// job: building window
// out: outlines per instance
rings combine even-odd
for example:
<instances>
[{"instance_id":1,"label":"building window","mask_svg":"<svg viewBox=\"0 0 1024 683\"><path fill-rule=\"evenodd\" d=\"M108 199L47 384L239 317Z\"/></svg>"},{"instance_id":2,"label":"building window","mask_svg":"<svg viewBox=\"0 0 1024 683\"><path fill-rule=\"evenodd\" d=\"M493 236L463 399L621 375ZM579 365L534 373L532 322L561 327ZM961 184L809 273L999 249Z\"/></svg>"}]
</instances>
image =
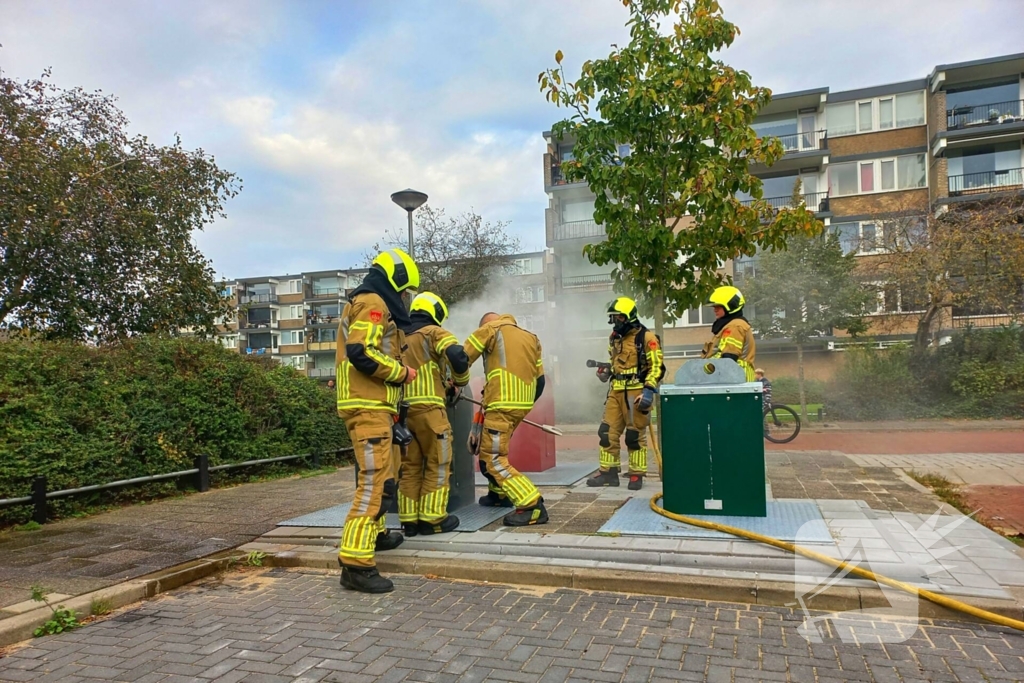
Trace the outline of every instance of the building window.
<instances>
[{"instance_id":1,"label":"building window","mask_svg":"<svg viewBox=\"0 0 1024 683\"><path fill-rule=\"evenodd\" d=\"M283 331L281 334L281 343L287 345L300 344L304 344L304 331L300 330L292 330L290 331Z\"/></svg>"},{"instance_id":2,"label":"building window","mask_svg":"<svg viewBox=\"0 0 1024 683\"><path fill-rule=\"evenodd\" d=\"M561 220L564 223L592 220L594 216L595 204L594 200L585 200L587 201L567 202L561 203Z\"/></svg>"},{"instance_id":3,"label":"building window","mask_svg":"<svg viewBox=\"0 0 1024 683\"><path fill-rule=\"evenodd\" d=\"M700 308L687 310L679 320L674 324L678 327L709 325L713 323L715 319L713 307L709 306L704 306Z\"/></svg>"},{"instance_id":4,"label":"building window","mask_svg":"<svg viewBox=\"0 0 1024 683\"><path fill-rule=\"evenodd\" d=\"M306 358L302 355L298 355L296 356L288 356L283 358L283 364L290 367L300 370L305 370Z\"/></svg>"},{"instance_id":5,"label":"building window","mask_svg":"<svg viewBox=\"0 0 1024 683\"><path fill-rule=\"evenodd\" d=\"M904 284L878 282L867 284L877 289L877 298L868 304L865 314L870 315L921 313L927 308L927 296L923 289L913 284Z\"/></svg>"},{"instance_id":6,"label":"building window","mask_svg":"<svg viewBox=\"0 0 1024 683\"><path fill-rule=\"evenodd\" d=\"M239 336L235 335L229 336L224 336L217 338L223 347L231 349L238 349Z\"/></svg>"},{"instance_id":7,"label":"building window","mask_svg":"<svg viewBox=\"0 0 1024 683\"><path fill-rule=\"evenodd\" d=\"M844 254L856 254L861 255L878 253L883 250L884 229L883 224L877 221L863 221L859 222L850 222L834 223L828 228L837 235Z\"/></svg>"},{"instance_id":8,"label":"building window","mask_svg":"<svg viewBox=\"0 0 1024 683\"><path fill-rule=\"evenodd\" d=\"M225 298L230 298L234 296L235 292L235 285L228 285L221 289L221 296Z\"/></svg>"},{"instance_id":9,"label":"building window","mask_svg":"<svg viewBox=\"0 0 1024 683\"><path fill-rule=\"evenodd\" d=\"M528 275L542 272L542 266L540 257L530 257L528 258L517 258L512 261L512 267L516 275Z\"/></svg>"},{"instance_id":10,"label":"building window","mask_svg":"<svg viewBox=\"0 0 1024 683\"><path fill-rule=\"evenodd\" d=\"M828 136L834 137L896 128L925 125L924 91L917 91L853 102L844 102L826 105Z\"/></svg>"},{"instance_id":11,"label":"building window","mask_svg":"<svg viewBox=\"0 0 1024 683\"><path fill-rule=\"evenodd\" d=\"M829 178L830 195L836 197L885 191L914 189L926 187L926 174L925 153L892 158L858 162L840 163L831 165L828 170Z\"/></svg>"}]
</instances>

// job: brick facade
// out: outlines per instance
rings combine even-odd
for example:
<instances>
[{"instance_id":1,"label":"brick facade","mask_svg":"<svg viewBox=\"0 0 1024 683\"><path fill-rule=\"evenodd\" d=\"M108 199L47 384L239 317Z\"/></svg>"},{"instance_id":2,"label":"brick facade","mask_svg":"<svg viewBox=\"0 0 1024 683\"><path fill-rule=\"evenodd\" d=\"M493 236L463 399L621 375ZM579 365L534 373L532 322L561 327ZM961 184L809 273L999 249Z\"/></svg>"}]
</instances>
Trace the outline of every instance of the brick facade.
<instances>
[{"instance_id":1,"label":"brick facade","mask_svg":"<svg viewBox=\"0 0 1024 683\"><path fill-rule=\"evenodd\" d=\"M927 102L928 116L928 138L930 144L937 134L947 130L946 99L945 91L940 90L929 95ZM947 160L944 156L936 158L929 155L929 185L932 201L948 196L948 173Z\"/></svg>"},{"instance_id":2,"label":"brick facade","mask_svg":"<svg viewBox=\"0 0 1024 683\"><path fill-rule=\"evenodd\" d=\"M927 211L929 205L927 188L906 191L886 192L865 195L833 198L829 200L832 213L837 217L832 219L833 223L843 216L849 216L894 213L912 210Z\"/></svg>"},{"instance_id":3,"label":"brick facade","mask_svg":"<svg viewBox=\"0 0 1024 683\"><path fill-rule=\"evenodd\" d=\"M830 161L834 163L842 157L861 154L878 153L881 157L885 152L927 146L927 130L925 126L916 126L880 132L860 134L829 138L829 149Z\"/></svg>"},{"instance_id":4,"label":"brick facade","mask_svg":"<svg viewBox=\"0 0 1024 683\"><path fill-rule=\"evenodd\" d=\"M297 319L280 319L279 324L280 329L302 329L305 325L305 321L301 318Z\"/></svg>"}]
</instances>

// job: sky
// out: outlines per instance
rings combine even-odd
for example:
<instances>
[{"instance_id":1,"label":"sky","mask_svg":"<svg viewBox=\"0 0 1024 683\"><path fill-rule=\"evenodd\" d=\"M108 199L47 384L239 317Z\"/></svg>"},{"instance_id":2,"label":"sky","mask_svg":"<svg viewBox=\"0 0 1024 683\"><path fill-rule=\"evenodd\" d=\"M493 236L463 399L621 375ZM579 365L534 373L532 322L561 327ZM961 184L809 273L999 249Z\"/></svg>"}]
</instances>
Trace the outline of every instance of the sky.
<instances>
[{"instance_id":1,"label":"sky","mask_svg":"<svg viewBox=\"0 0 1024 683\"><path fill-rule=\"evenodd\" d=\"M626 12L619 0L278 0L141 2L134 0L0 0L0 68L7 77L28 79L51 67L54 84L112 93L131 122L131 131L168 145L179 133L186 148L201 148L242 179L243 191L226 205L227 217L209 226L195 239L220 276L230 278L352 267L387 230L404 230L406 214L389 200L392 192L409 187L428 193L431 204L453 214L474 210L489 221L506 221L525 252L544 248L543 132L565 115L538 92L537 76L563 50L567 75L576 75L583 60L606 56L612 43L627 43ZM782 92L826 86L835 91L924 77L936 65L1024 51L1024 0L722 0L725 16L739 26L742 35L722 59L750 73L755 83Z\"/></svg>"}]
</instances>

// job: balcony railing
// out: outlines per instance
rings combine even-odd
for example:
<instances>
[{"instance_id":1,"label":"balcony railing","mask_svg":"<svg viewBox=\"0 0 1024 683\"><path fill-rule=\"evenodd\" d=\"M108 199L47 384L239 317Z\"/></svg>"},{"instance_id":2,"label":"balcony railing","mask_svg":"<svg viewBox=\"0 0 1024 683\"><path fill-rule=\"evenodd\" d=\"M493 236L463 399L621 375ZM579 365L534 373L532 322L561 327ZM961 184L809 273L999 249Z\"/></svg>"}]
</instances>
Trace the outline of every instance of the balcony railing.
<instances>
[{"instance_id":1,"label":"balcony railing","mask_svg":"<svg viewBox=\"0 0 1024 683\"><path fill-rule=\"evenodd\" d=\"M275 294L268 294L246 294L242 295L239 301L242 304L273 303L278 303L278 296Z\"/></svg>"},{"instance_id":2,"label":"balcony railing","mask_svg":"<svg viewBox=\"0 0 1024 683\"><path fill-rule=\"evenodd\" d=\"M275 321L244 321L239 323L239 329L242 330L265 329L278 329L279 325L278 321L274 320Z\"/></svg>"},{"instance_id":3,"label":"balcony railing","mask_svg":"<svg viewBox=\"0 0 1024 683\"><path fill-rule=\"evenodd\" d=\"M306 321L307 327L324 326L337 326L341 314L322 314L311 312L307 314Z\"/></svg>"},{"instance_id":4,"label":"balcony railing","mask_svg":"<svg viewBox=\"0 0 1024 683\"><path fill-rule=\"evenodd\" d=\"M827 191L813 193L807 193L802 195L802 204L817 213L826 212L829 210L829 200ZM792 195L788 196L765 198L771 207L777 210L785 208L794 208ZM740 201L744 206L750 206L755 201L752 199Z\"/></svg>"},{"instance_id":5,"label":"balcony railing","mask_svg":"<svg viewBox=\"0 0 1024 683\"><path fill-rule=\"evenodd\" d=\"M823 150L827 149L827 130L823 129L822 130L812 131L781 136L777 136L783 146L785 153L791 153L816 150Z\"/></svg>"},{"instance_id":6,"label":"balcony railing","mask_svg":"<svg viewBox=\"0 0 1024 683\"><path fill-rule=\"evenodd\" d=\"M336 377L336 367L326 367L324 368L308 368L308 376L312 378L331 377Z\"/></svg>"},{"instance_id":7,"label":"balcony railing","mask_svg":"<svg viewBox=\"0 0 1024 683\"><path fill-rule=\"evenodd\" d=\"M242 353L249 355L256 355L277 354L279 353L279 349L275 347L269 347L255 348L247 347L242 349Z\"/></svg>"},{"instance_id":8,"label":"balcony railing","mask_svg":"<svg viewBox=\"0 0 1024 683\"><path fill-rule=\"evenodd\" d=\"M989 171L953 176L948 176L948 190L949 196L954 197L975 194L983 194L1021 189L1024 184L1024 175L1021 168Z\"/></svg>"},{"instance_id":9,"label":"balcony railing","mask_svg":"<svg viewBox=\"0 0 1024 683\"><path fill-rule=\"evenodd\" d=\"M310 341L307 345L307 350L312 352L321 351L333 351L337 349L337 341Z\"/></svg>"},{"instance_id":10,"label":"balcony railing","mask_svg":"<svg viewBox=\"0 0 1024 683\"><path fill-rule=\"evenodd\" d=\"M322 287L314 285L308 289L310 298L330 298L335 299L339 298L345 290L343 288L335 287Z\"/></svg>"},{"instance_id":11,"label":"balcony railing","mask_svg":"<svg viewBox=\"0 0 1024 683\"><path fill-rule=\"evenodd\" d=\"M592 220L587 220L559 223L554 226L554 240L567 240L599 236L603 236L606 234L604 226Z\"/></svg>"},{"instance_id":12,"label":"balcony railing","mask_svg":"<svg viewBox=\"0 0 1024 683\"><path fill-rule=\"evenodd\" d=\"M612 281L610 274L598 274L592 275L565 277L561 278L561 285L562 289L593 289L597 290L611 287Z\"/></svg>"},{"instance_id":13,"label":"balcony railing","mask_svg":"<svg viewBox=\"0 0 1024 683\"><path fill-rule=\"evenodd\" d=\"M994 328L1014 325L1019 323L1019 317L1015 318L1009 315L997 315L954 315L952 319L952 326L957 329L968 328Z\"/></svg>"},{"instance_id":14,"label":"balcony railing","mask_svg":"<svg viewBox=\"0 0 1024 683\"><path fill-rule=\"evenodd\" d=\"M996 124L1024 121L1024 100L1013 100L1005 102L962 106L947 110L947 130L954 130Z\"/></svg>"}]
</instances>

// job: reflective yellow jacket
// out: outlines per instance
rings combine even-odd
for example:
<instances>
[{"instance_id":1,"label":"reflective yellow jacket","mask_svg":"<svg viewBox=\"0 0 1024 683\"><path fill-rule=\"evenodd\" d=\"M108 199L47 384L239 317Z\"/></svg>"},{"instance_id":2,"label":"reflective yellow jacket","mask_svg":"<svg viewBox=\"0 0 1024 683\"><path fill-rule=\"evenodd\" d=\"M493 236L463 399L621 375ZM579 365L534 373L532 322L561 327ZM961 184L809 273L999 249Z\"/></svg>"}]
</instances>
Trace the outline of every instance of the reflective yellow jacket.
<instances>
[{"instance_id":1,"label":"reflective yellow jacket","mask_svg":"<svg viewBox=\"0 0 1024 683\"><path fill-rule=\"evenodd\" d=\"M417 370L417 376L405 389L405 399L414 410L416 406L445 406L445 391L444 380L447 374L446 370L450 368L452 379L457 386L465 386L469 381L469 373L468 360L463 360L464 365L463 372L459 373L451 360L451 350L456 351L455 356L465 356L454 335L437 325L427 325L406 336L406 364Z\"/></svg>"},{"instance_id":2,"label":"reflective yellow jacket","mask_svg":"<svg viewBox=\"0 0 1024 683\"><path fill-rule=\"evenodd\" d=\"M636 340L639 329L635 327L621 337L614 333L610 336L608 349L612 370L612 391L639 390L646 386L652 389L658 389L658 378L663 360L663 354L654 332L646 330L643 343L647 364L647 371L643 377L639 376L639 363Z\"/></svg>"},{"instance_id":3,"label":"reflective yellow jacket","mask_svg":"<svg viewBox=\"0 0 1024 683\"><path fill-rule=\"evenodd\" d=\"M403 333L394 322L383 299L374 293L366 292L355 295L344 307L339 324L336 360L337 390L337 410L381 410L396 414L401 394L401 387L407 373L402 360L402 348L405 342Z\"/></svg>"},{"instance_id":4,"label":"reflective yellow jacket","mask_svg":"<svg viewBox=\"0 0 1024 683\"><path fill-rule=\"evenodd\" d=\"M757 380L754 373L756 346L754 337L751 327L745 320L737 318L727 323L714 337L711 341L705 344L702 354L702 358L718 358L726 354L731 354L737 356L737 363L744 369L746 376L746 381L751 382Z\"/></svg>"},{"instance_id":5,"label":"reflective yellow jacket","mask_svg":"<svg viewBox=\"0 0 1024 683\"><path fill-rule=\"evenodd\" d=\"M506 314L486 324L469 336L464 346L471 364L483 356L486 380L482 402L488 408L502 410L528 410L533 407L538 378L544 375L540 342L535 335L518 327L514 317Z\"/></svg>"}]
</instances>

